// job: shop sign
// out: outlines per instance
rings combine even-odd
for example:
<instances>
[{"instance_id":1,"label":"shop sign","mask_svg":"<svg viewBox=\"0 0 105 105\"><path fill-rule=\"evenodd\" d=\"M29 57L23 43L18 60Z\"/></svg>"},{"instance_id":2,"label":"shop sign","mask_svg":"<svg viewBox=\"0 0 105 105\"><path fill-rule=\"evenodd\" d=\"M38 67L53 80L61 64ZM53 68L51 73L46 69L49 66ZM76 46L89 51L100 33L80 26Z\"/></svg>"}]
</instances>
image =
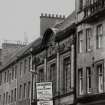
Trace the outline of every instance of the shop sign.
<instances>
[{"instance_id":1,"label":"shop sign","mask_svg":"<svg viewBox=\"0 0 105 105\"><path fill-rule=\"evenodd\" d=\"M37 100L51 100L52 98L52 82L43 82L39 83L36 83L36 87L37 95Z\"/></svg>"},{"instance_id":2,"label":"shop sign","mask_svg":"<svg viewBox=\"0 0 105 105\"><path fill-rule=\"evenodd\" d=\"M37 101L37 105L53 105L53 101Z\"/></svg>"}]
</instances>

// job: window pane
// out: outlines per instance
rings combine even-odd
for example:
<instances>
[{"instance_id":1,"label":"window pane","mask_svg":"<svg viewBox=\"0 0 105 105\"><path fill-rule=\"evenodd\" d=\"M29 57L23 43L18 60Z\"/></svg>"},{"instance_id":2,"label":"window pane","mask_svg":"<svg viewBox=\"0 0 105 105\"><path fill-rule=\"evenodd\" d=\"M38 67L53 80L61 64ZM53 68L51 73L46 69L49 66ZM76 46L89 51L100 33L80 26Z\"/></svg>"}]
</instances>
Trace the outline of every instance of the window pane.
<instances>
[{"instance_id":1,"label":"window pane","mask_svg":"<svg viewBox=\"0 0 105 105\"><path fill-rule=\"evenodd\" d=\"M14 101L16 101L16 89L15 87L14 94Z\"/></svg>"},{"instance_id":2,"label":"window pane","mask_svg":"<svg viewBox=\"0 0 105 105\"><path fill-rule=\"evenodd\" d=\"M30 82L28 82L28 95L27 95L29 98L30 94Z\"/></svg>"},{"instance_id":3,"label":"window pane","mask_svg":"<svg viewBox=\"0 0 105 105\"><path fill-rule=\"evenodd\" d=\"M64 93L68 93L70 91L71 85L71 79L70 81L71 75L70 77L71 73L71 70L70 57L68 57L64 59L63 64L63 69L64 67L63 72L63 78L64 76L63 83L63 88L64 90L63 89Z\"/></svg>"},{"instance_id":4,"label":"window pane","mask_svg":"<svg viewBox=\"0 0 105 105\"><path fill-rule=\"evenodd\" d=\"M89 67L86 68L87 76L87 93L90 93L91 91L91 68Z\"/></svg>"},{"instance_id":5,"label":"window pane","mask_svg":"<svg viewBox=\"0 0 105 105\"><path fill-rule=\"evenodd\" d=\"M83 37L82 32L81 30L78 34L78 52L81 53L83 49Z\"/></svg>"},{"instance_id":6,"label":"window pane","mask_svg":"<svg viewBox=\"0 0 105 105\"><path fill-rule=\"evenodd\" d=\"M8 102L8 92L6 92L6 105Z\"/></svg>"},{"instance_id":7,"label":"window pane","mask_svg":"<svg viewBox=\"0 0 105 105\"><path fill-rule=\"evenodd\" d=\"M23 97L26 98L26 84L24 84L24 90Z\"/></svg>"},{"instance_id":8,"label":"window pane","mask_svg":"<svg viewBox=\"0 0 105 105\"><path fill-rule=\"evenodd\" d=\"M27 62L26 58L24 61L24 73L26 73L26 70L27 66L26 68Z\"/></svg>"},{"instance_id":9,"label":"window pane","mask_svg":"<svg viewBox=\"0 0 105 105\"><path fill-rule=\"evenodd\" d=\"M15 65L15 80L17 77L17 65Z\"/></svg>"},{"instance_id":10,"label":"window pane","mask_svg":"<svg viewBox=\"0 0 105 105\"><path fill-rule=\"evenodd\" d=\"M91 47L91 29L86 29L86 51L90 51Z\"/></svg>"},{"instance_id":11,"label":"window pane","mask_svg":"<svg viewBox=\"0 0 105 105\"><path fill-rule=\"evenodd\" d=\"M103 77L103 68L102 64L101 64L97 66L97 70L98 74L97 73L98 79L98 89L99 93L102 93L103 91L104 84L103 79L104 75Z\"/></svg>"},{"instance_id":12,"label":"window pane","mask_svg":"<svg viewBox=\"0 0 105 105\"><path fill-rule=\"evenodd\" d=\"M39 82L43 82L44 80L44 69L40 69L39 72Z\"/></svg>"},{"instance_id":13,"label":"window pane","mask_svg":"<svg viewBox=\"0 0 105 105\"><path fill-rule=\"evenodd\" d=\"M102 25L98 25L97 28L97 39L96 37L97 41L97 48L101 48L102 46L102 42L103 32Z\"/></svg>"},{"instance_id":14,"label":"window pane","mask_svg":"<svg viewBox=\"0 0 105 105\"><path fill-rule=\"evenodd\" d=\"M14 78L14 67L12 67L12 81Z\"/></svg>"},{"instance_id":15,"label":"window pane","mask_svg":"<svg viewBox=\"0 0 105 105\"><path fill-rule=\"evenodd\" d=\"M22 85L20 85L19 94L19 99L23 98L22 97Z\"/></svg>"},{"instance_id":16,"label":"window pane","mask_svg":"<svg viewBox=\"0 0 105 105\"><path fill-rule=\"evenodd\" d=\"M78 74L79 72L78 76L79 74L78 78L79 76L79 95L82 95L83 93L83 69L79 69Z\"/></svg>"},{"instance_id":17,"label":"window pane","mask_svg":"<svg viewBox=\"0 0 105 105\"><path fill-rule=\"evenodd\" d=\"M53 85L53 92L55 96L56 90L56 75L57 77L56 68L56 64L54 63L55 64L51 64L50 69L50 81L52 81Z\"/></svg>"},{"instance_id":18,"label":"window pane","mask_svg":"<svg viewBox=\"0 0 105 105\"><path fill-rule=\"evenodd\" d=\"M13 101L13 90L11 90L11 104Z\"/></svg>"}]
</instances>

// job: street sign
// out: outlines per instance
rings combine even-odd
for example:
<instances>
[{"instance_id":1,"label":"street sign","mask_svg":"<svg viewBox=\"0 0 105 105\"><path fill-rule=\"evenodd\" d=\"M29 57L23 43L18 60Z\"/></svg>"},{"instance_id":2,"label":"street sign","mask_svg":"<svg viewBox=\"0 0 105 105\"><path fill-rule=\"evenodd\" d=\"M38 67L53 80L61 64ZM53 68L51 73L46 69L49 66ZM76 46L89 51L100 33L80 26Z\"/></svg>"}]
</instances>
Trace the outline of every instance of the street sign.
<instances>
[{"instance_id":1,"label":"street sign","mask_svg":"<svg viewBox=\"0 0 105 105\"><path fill-rule=\"evenodd\" d=\"M36 83L36 87L37 95L37 100L51 100L52 98L52 82L43 82L39 83Z\"/></svg>"},{"instance_id":2,"label":"street sign","mask_svg":"<svg viewBox=\"0 0 105 105\"><path fill-rule=\"evenodd\" d=\"M37 105L53 105L53 101L37 101Z\"/></svg>"}]
</instances>

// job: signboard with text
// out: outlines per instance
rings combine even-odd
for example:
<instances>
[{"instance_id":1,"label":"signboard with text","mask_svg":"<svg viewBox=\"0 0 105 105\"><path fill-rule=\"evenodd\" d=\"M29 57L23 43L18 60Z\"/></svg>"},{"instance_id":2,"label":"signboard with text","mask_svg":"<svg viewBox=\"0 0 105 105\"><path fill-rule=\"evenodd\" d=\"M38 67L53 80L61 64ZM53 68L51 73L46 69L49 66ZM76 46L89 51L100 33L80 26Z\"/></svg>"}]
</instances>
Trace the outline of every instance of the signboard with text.
<instances>
[{"instance_id":1,"label":"signboard with text","mask_svg":"<svg viewBox=\"0 0 105 105\"><path fill-rule=\"evenodd\" d=\"M52 82L43 82L39 83L36 83L36 87L37 95L37 100L51 100L52 98Z\"/></svg>"},{"instance_id":2,"label":"signboard with text","mask_svg":"<svg viewBox=\"0 0 105 105\"><path fill-rule=\"evenodd\" d=\"M37 101L37 105L53 105L53 101Z\"/></svg>"}]
</instances>

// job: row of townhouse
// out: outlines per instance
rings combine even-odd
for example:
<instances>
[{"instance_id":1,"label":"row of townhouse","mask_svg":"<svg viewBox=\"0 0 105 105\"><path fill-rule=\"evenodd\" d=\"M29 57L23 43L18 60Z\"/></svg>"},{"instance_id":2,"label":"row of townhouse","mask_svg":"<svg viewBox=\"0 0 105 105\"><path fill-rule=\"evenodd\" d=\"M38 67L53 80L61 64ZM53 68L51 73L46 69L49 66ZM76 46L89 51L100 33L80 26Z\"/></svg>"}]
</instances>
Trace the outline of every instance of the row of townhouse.
<instances>
[{"instance_id":1,"label":"row of townhouse","mask_svg":"<svg viewBox=\"0 0 105 105\"><path fill-rule=\"evenodd\" d=\"M31 105L29 104L35 105L37 104L36 87L37 82L53 82L53 104L56 105L76 105L74 104L81 105L104 105L105 103L104 96L105 98L105 71L104 73L105 65L105 36L104 37L105 30L105 0L75 0L75 11L66 18L59 16L50 15L44 14L41 15L41 27L42 33L40 37L36 40L12 56L2 68L0 71L0 105Z\"/></svg>"},{"instance_id":2,"label":"row of townhouse","mask_svg":"<svg viewBox=\"0 0 105 105\"><path fill-rule=\"evenodd\" d=\"M21 49L14 54L6 61L5 65L1 68L0 73L0 105L19 105L23 104L23 100L24 100L24 104L29 105L30 101L31 93L31 75L29 71L30 71L30 67L31 57L28 53L27 56L24 56L24 52L29 48L31 44L27 46L26 47Z\"/></svg>"},{"instance_id":3,"label":"row of townhouse","mask_svg":"<svg viewBox=\"0 0 105 105\"><path fill-rule=\"evenodd\" d=\"M43 35L41 35L38 39L34 41L30 44L12 54L12 58L11 56L2 67L0 71L0 105L35 105L37 104L36 95L36 85L35 87L36 82L52 82L53 86L53 104L56 105L63 105L67 104L68 105L72 105L76 102L74 102L75 97L74 84L74 67L75 59L74 61L75 51L75 39L74 41L76 29L75 28L75 12L71 13L65 20L64 16L59 15L61 16L56 15L56 16L44 14L41 14L41 28Z\"/></svg>"}]
</instances>

